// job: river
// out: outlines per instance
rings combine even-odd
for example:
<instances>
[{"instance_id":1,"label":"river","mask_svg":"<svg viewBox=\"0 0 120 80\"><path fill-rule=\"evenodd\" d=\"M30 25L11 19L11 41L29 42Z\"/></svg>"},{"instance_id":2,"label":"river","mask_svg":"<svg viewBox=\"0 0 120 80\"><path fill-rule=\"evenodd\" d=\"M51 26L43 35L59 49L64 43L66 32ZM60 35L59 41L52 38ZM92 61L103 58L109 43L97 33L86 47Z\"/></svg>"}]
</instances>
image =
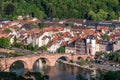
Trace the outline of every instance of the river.
<instances>
[{"instance_id":1,"label":"river","mask_svg":"<svg viewBox=\"0 0 120 80\"><path fill-rule=\"evenodd\" d=\"M40 68L39 70L39 67L35 68L34 71L38 71L42 73L42 74L46 74L50 76L49 77L50 79L48 80L82 80L80 79L88 80L92 80L92 78L96 76L98 73L99 75L98 71L92 71L83 69L68 65L62 63L56 62L56 66L50 67L46 67L46 65L43 65L42 69ZM17 74L22 73L23 70L22 69L16 70L13 69L12 71L15 72L19 73ZM79 79L77 79L77 77L79 74Z\"/></svg>"},{"instance_id":2,"label":"river","mask_svg":"<svg viewBox=\"0 0 120 80\"><path fill-rule=\"evenodd\" d=\"M50 67L48 72L44 73L47 74L50 76L50 80L80 80L81 78L85 80L92 80L93 78L93 77L97 76L98 73L99 75L98 71L93 72L95 71L86 70L81 68L80 68L68 65L61 63L56 63L56 66L52 67ZM77 79L77 78L79 74L79 79Z\"/></svg>"}]
</instances>

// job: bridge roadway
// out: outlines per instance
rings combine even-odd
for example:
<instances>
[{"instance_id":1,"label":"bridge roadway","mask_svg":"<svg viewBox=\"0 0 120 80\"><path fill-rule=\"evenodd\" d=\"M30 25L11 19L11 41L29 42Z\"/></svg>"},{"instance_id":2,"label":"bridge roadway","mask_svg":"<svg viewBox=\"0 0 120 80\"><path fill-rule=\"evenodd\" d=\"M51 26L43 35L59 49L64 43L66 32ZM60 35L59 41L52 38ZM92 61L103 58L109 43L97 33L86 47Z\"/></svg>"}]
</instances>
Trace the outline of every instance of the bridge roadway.
<instances>
[{"instance_id":1,"label":"bridge roadway","mask_svg":"<svg viewBox=\"0 0 120 80\"><path fill-rule=\"evenodd\" d=\"M74 66L79 67L84 69L95 70L100 69L101 70L114 71L120 71L120 67L115 67L107 64L103 65L99 64L89 64L93 66L93 67L88 66L90 65L86 66L80 66L79 64L68 62L69 61L58 60L58 62L62 62L62 63Z\"/></svg>"},{"instance_id":2,"label":"bridge roadway","mask_svg":"<svg viewBox=\"0 0 120 80\"><path fill-rule=\"evenodd\" d=\"M47 54L49 53L45 54L44 53L40 54L32 55L17 57L3 58L0 59L0 69L3 71L9 71L10 68L12 64L13 64L17 61L21 61L24 65L24 68L31 70L33 69L33 66L36 61L40 59L44 59L45 60L47 65L50 66L55 66L56 61L60 58L63 57L64 57L68 60L66 61L74 60L72 61L77 61L79 59L85 60L90 59L94 59L94 56L87 55L83 55L73 54L75 55L64 53L66 54Z\"/></svg>"}]
</instances>

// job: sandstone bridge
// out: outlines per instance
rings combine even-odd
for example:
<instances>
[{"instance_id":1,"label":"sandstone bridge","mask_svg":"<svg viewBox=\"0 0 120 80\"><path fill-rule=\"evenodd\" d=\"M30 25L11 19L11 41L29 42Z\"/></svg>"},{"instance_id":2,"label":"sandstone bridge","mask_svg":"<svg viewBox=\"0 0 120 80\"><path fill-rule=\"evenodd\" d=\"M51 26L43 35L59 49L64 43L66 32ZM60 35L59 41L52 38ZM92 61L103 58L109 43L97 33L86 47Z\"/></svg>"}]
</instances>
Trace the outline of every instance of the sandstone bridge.
<instances>
[{"instance_id":1,"label":"sandstone bridge","mask_svg":"<svg viewBox=\"0 0 120 80\"><path fill-rule=\"evenodd\" d=\"M73 54L75 55L67 54L38 54L36 55L32 55L17 57L5 58L1 58L0 61L0 69L4 71L9 71L12 64L16 62L16 61L20 61L24 64L24 68L31 70L33 69L33 66L36 61L42 58L43 59L45 60L47 65L50 66L55 66L56 61L60 59L61 57L65 57L68 61L71 60L75 61L83 59L82 60L94 59L93 58L95 57L93 56L87 55L83 55Z\"/></svg>"}]
</instances>

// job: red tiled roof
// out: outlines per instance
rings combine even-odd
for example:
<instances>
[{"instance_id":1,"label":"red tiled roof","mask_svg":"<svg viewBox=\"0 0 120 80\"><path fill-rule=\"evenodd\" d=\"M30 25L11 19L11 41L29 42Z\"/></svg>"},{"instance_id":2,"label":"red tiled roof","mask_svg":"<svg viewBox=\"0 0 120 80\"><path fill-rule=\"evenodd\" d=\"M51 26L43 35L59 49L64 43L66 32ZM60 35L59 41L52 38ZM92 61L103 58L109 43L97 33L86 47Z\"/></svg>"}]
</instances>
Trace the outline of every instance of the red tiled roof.
<instances>
[{"instance_id":1,"label":"red tiled roof","mask_svg":"<svg viewBox=\"0 0 120 80\"><path fill-rule=\"evenodd\" d=\"M70 42L75 42L73 41L77 40L77 37L74 37L70 39Z\"/></svg>"},{"instance_id":2,"label":"red tiled roof","mask_svg":"<svg viewBox=\"0 0 120 80\"><path fill-rule=\"evenodd\" d=\"M63 36L67 36L71 33L68 32L65 32L64 31Z\"/></svg>"},{"instance_id":3,"label":"red tiled roof","mask_svg":"<svg viewBox=\"0 0 120 80\"><path fill-rule=\"evenodd\" d=\"M0 34L0 38L3 37L7 37L7 34Z\"/></svg>"},{"instance_id":4,"label":"red tiled roof","mask_svg":"<svg viewBox=\"0 0 120 80\"><path fill-rule=\"evenodd\" d=\"M62 43L62 46L66 46L67 44L66 40L65 42L64 40Z\"/></svg>"},{"instance_id":5,"label":"red tiled roof","mask_svg":"<svg viewBox=\"0 0 120 80\"><path fill-rule=\"evenodd\" d=\"M58 35L54 36L52 40L54 41L58 40L59 37L57 36Z\"/></svg>"}]
</instances>

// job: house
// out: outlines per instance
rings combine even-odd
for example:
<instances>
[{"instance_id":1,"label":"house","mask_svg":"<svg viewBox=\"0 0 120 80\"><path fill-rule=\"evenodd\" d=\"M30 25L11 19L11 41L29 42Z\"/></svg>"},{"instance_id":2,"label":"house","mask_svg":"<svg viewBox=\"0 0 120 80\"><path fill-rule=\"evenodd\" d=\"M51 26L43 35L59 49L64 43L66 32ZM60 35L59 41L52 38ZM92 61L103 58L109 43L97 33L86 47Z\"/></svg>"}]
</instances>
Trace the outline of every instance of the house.
<instances>
[{"instance_id":1,"label":"house","mask_svg":"<svg viewBox=\"0 0 120 80\"><path fill-rule=\"evenodd\" d=\"M120 22L114 22L113 23L115 26L114 30L115 29L116 30L120 29Z\"/></svg>"},{"instance_id":2,"label":"house","mask_svg":"<svg viewBox=\"0 0 120 80\"><path fill-rule=\"evenodd\" d=\"M49 17L49 18L44 19L44 23L49 23L53 21L53 18Z\"/></svg>"},{"instance_id":3,"label":"house","mask_svg":"<svg viewBox=\"0 0 120 80\"><path fill-rule=\"evenodd\" d=\"M71 31L71 27L64 27L64 32L70 32Z\"/></svg>"},{"instance_id":4,"label":"house","mask_svg":"<svg viewBox=\"0 0 120 80\"><path fill-rule=\"evenodd\" d=\"M115 30L113 35L117 41L118 40L120 39L120 30Z\"/></svg>"},{"instance_id":5,"label":"house","mask_svg":"<svg viewBox=\"0 0 120 80\"><path fill-rule=\"evenodd\" d=\"M65 48L65 53L71 53L75 54L76 53L75 44L73 43L68 44Z\"/></svg>"},{"instance_id":6,"label":"house","mask_svg":"<svg viewBox=\"0 0 120 80\"><path fill-rule=\"evenodd\" d=\"M27 35L22 34L24 35L20 35L19 39L18 37L17 40L19 42L27 43L26 42Z\"/></svg>"},{"instance_id":7,"label":"house","mask_svg":"<svg viewBox=\"0 0 120 80\"><path fill-rule=\"evenodd\" d=\"M97 26L99 22L93 21L91 21L87 20L83 25L88 28L95 29L96 29Z\"/></svg>"},{"instance_id":8,"label":"house","mask_svg":"<svg viewBox=\"0 0 120 80\"><path fill-rule=\"evenodd\" d=\"M80 38L76 40L75 44L76 54L80 54L84 55L87 54L85 41L84 39L80 39Z\"/></svg>"},{"instance_id":9,"label":"house","mask_svg":"<svg viewBox=\"0 0 120 80\"><path fill-rule=\"evenodd\" d=\"M28 44L33 43L33 40L31 34L28 34L27 36L26 43ZM33 46L35 44L34 42Z\"/></svg>"},{"instance_id":10,"label":"house","mask_svg":"<svg viewBox=\"0 0 120 80\"><path fill-rule=\"evenodd\" d=\"M103 33L104 34L109 32L110 31L108 27L104 26L97 26L97 29L96 30Z\"/></svg>"},{"instance_id":11,"label":"house","mask_svg":"<svg viewBox=\"0 0 120 80\"><path fill-rule=\"evenodd\" d=\"M99 41L100 51L105 52L113 50L113 43L108 41L102 40Z\"/></svg>"},{"instance_id":12,"label":"house","mask_svg":"<svg viewBox=\"0 0 120 80\"><path fill-rule=\"evenodd\" d=\"M87 50L87 54L94 55L96 54L96 37L93 35L88 35L86 39L86 44L87 48L86 46Z\"/></svg>"},{"instance_id":13,"label":"house","mask_svg":"<svg viewBox=\"0 0 120 80\"><path fill-rule=\"evenodd\" d=\"M33 43L31 44L35 45L33 46L38 45L38 47L40 47L44 45L47 45L49 41L51 38L49 32L42 32L42 31L38 33L32 33L27 36L27 44Z\"/></svg>"},{"instance_id":14,"label":"house","mask_svg":"<svg viewBox=\"0 0 120 80\"><path fill-rule=\"evenodd\" d=\"M51 53L53 53L57 52L57 51L60 47L60 43L54 43L49 47L48 47L47 51Z\"/></svg>"},{"instance_id":15,"label":"house","mask_svg":"<svg viewBox=\"0 0 120 80\"><path fill-rule=\"evenodd\" d=\"M97 41L96 45L95 50L96 48L96 52L100 52L100 45Z\"/></svg>"},{"instance_id":16,"label":"house","mask_svg":"<svg viewBox=\"0 0 120 80\"><path fill-rule=\"evenodd\" d=\"M99 22L97 26L102 26L107 27L111 30L114 30L115 28L115 24L114 24L111 22Z\"/></svg>"},{"instance_id":17,"label":"house","mask_svg":"<svg viewBox=\"0 0 120 80\"><path fill-rule=\"evenodd\" d=\"M44 37L41 35L43 35L42 31L41 33L34 33L28 36L27 40L27 44L33 43L32 44L34 45L32 46L38 45L38 47L41 47L42 46L42 42L41 38Z\"/></svg>"},{"instance_id":18,"label":"house","mask_svg":"<svg viewBox=\"0 0 120 80\"><path fill-rule=\"evenodd\" d=\"M115 51L120 50L120 40L118 40L114 42L113 47L113 51Z\"/></svg>"},{"instance_id":19,"label":"house","mask_svg":"<svg viewBox=\"0 0 120 80\"><path fill-rule=\"evenodd\" d=\"M76 26L83 26L83 25L86 21L86 19L80 19L71 18L63 20L65 21L65 24L73 23L75 27Z\"/></svg>"},{"instance_id":20,"label":"house","mask_svg":"<svg viewBox=\"0 0 120 80\"><path fill-rule=\"evenodd\" d=\"M35 28L29 24L24 24L23 26L22 24L21 30L31 30Z\"/></svg>"},{"instance_id":21,"label":"house","mask_svg":"<svg viewBox=\"0 0 120 80\"><path fill-rule=\"evenodd\" d=\"M8 38L10 40L10 44L13 44L14 42L14 37L16 36L12 35L9 35Z\"/></svg>"},{"instance_id":22,"label":"house","mask_svg":"<svg viewBox=\"0 0 120 80\"><path fill-rule=\"evenodd\" d=\"M44 36L42 39L42 43L43 45L47 45L50 39L50 37L48 36Z\"/></svg>"},{"instance_id":23,"label":"house","mask_svg":"<svg viewBox=\"0 0 120 80\"><path fill-rule=\"evenodd\" d=\"M7 37L8 34L4 33L1 33L0 36L0 38L5 37Z\"/></svg>"}]
</instances>

